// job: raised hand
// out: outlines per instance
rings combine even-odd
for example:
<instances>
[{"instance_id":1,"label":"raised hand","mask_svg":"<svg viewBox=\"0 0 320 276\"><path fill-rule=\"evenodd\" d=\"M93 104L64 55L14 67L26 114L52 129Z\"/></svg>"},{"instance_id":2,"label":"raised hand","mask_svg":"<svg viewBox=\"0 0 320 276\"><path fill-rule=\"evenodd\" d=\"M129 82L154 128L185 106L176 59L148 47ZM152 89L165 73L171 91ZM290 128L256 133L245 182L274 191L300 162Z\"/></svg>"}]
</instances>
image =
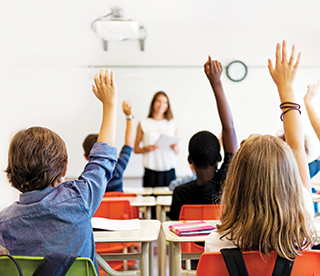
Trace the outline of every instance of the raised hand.
<instances>
[{"instance_id":1,"label":"raised hand","mask_svg":"<svg viewBox=\"0 0 320 276\"><path fill-rule=\"evenodd\" d=\"M221 63L219 61L215 60L212 61L210 55L208 56L208 60L204 65L204 69L205 73L211 84L213 86L217 84L220 84L221 82L220 78L223 70Z\"/></svg>"},{"instance_id":2,"label":"raised hand","mask_svg":"<svg viewBox=\"0 0 320 276\"><path fill-rule=\"evenodd\" d=\"M295 78L298 67L300 60L301 55L299 51L296 61L295 60L295 47L293 44L289 62L288 59L286 41L284 40L282 44L282 50L281 48L281 44L277 42L276 51L276 56L275 67L273 67L272 61L268 58L268 66L270 74L273 80L277 86L279 91L280 98L285 98L288 90L292 90L292 85Z\"/></svg>"},{"instance_id":3,"label":"raised hand","mask_svg":"<svg viewBox=\"0 0 320 276\"><path fill-rule=\"evenodd\" d=\"M319 88L320 83L320 79L316 84L312 84L308 85L308 89L306 95L304 96L304 100L305 102L309 101L313 101L312 100L317 93Z\"/></svg>"},{"instance_id":4,"label":"raised hand","mask_svg":"<svg viewBox=\"0 0 320 276\"><path fill-rule=\"evenodd\" d=\"M95 85L92 85L92 90L97 98L103 103L107 103L110 102L114 103L116 101L117 97L117 89L116 85L113 71L110 71L110 69L106 69L102 68L99 73L96 74L94 78Z\"/></svg>"},{"instance_id":5,"label":"raised hand","mask_svg":"<svg viewBox=\"0 0 320 276\"><path fill-rule=\"evenodd\" d=\"M116 118L117 89L114 77L114 73L108 69L101 69L100 72L95 75L94 79L95 85L92 85L92 90L97 98L101 101L103 106L103 110L102 121L100 130L97 141L100 142L104 142L108 143L113 146L115 145Z\"/></svg>"},{"instance_id":6,"label":"raised hand","mask_svg":"<svg viewBox=\"0 0 320 276\"><path fill-rule=\"evenodd\" d=\"M128 115L132 115L132 102L129 100L125 100L124 102L123 100L122 107L124 114L128 116Z\"/></svg>"}]
</instances>

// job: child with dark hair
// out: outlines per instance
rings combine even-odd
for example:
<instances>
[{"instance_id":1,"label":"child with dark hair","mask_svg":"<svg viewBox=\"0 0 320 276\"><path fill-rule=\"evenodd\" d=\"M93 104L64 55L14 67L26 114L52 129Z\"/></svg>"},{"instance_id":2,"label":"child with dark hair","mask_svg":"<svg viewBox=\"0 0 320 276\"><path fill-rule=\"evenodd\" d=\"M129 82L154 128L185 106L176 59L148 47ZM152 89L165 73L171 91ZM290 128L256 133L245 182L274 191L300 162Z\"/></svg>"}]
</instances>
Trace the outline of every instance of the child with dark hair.
<instances>
[{"instance_id":1,"label":"child with dark hair","mask_svg":"<svg viewBox=\"0 0 320 276\"><path fill-rule=\"evenodd\" d=\"M181 207L185 204L206 204L219 203L219 196L221 192L221 188L226 176L228 165L238 147L231 111L226 98L221 81L222 67L221 63L216 60L212 61L210 55L208 61L204 64L205 73L212 87L214 94L222 127L222 137L224 152L224 160L222 166L218 170L218 163L222 160L220 152L220 144L218 138L210 132L206 131L201 131L192 136L189 142L189 152L188 161L193 167L197 175L197 179L191 182L178 186L174 189L169 216L171 220L178 220Z\"/></svg>"},{"instance_id":2,"label":"child with dark hair","mask_svg":"<svg viewBox=\"0 0 320 276\"><path fill-rule=\"evenodd\" d=\"M106 192L113 192L117 191L119 192L123 192L123 174L127 166L131 153L133 149L134 140L133 125L132 104L129 100L125 100L127 101L123 101L122 106L123 111L126 116L126 123L125 142L124 146L123 146L119 155L118 160L115 166L113 173L112 179L108 183L106 188ZM88 160L88 156L92 147L97 140L99 134L89 134L85 139L83 143L83 148L85 152L84 157Z\"/></svg>"},{"instance_id":3,"label":"child with dark hair","mask_svg":"<svg viewBox=\"0 0 320 276\"><path fill-rule=\"evenodd\" d=\"M113 72L103 69L94 78L95 84L92 89L97 98L102 102L103 108L102 124L98 138L89 155L89 161L78 180L64 182L64 178L67 168L67 151L64 142L55 132L43 127L32 127L19 131L12 139L8 154L8 165L6 171L8 179L12 186L21 191L19 202L15 202L10 206L2 210L0 214L0 245L7 249L11 255L26 256L44 256L50 252L56 252L91 258L98 273L98 267L95 256L95 248L91 220L101 201L105 191L107 183L111 178L116 161L115 134L117 91Z\"/></svg>"}]
</instances>

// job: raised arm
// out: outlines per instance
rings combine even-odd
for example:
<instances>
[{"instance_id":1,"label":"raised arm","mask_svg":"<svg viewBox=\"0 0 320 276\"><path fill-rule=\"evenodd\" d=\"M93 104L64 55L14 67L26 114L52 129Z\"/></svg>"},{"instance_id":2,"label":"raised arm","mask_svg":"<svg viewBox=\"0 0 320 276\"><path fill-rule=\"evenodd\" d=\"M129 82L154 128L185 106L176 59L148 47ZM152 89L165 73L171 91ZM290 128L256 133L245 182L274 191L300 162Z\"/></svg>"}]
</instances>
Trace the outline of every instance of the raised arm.
<instances>
[{"instance_id":1,"label":"raised arm","mask_svg":"<svg viewBox=\"0 0 320 276\"><path fill-rule=\"evenodd\" d=\"M304 101L308 115L310 122L317 136L320 141L320 117L319 117L315 108L313 104L313 99L316 94L317 94L319 87L320 81L319 81L315 84L309 85L308 88L307 92L304 98Z\"/></svg>"},{"instance_id":2,"label":"raised arm","mask_svg":"<svg viewBox=\"0 0 320 276\"><path fill-rule=\"evenodd\" d=\"M212 61L210 55L207 62L204 65L204 70L213 90L222 127L222 139L223 143L224 151L230 153L235 153L238 149L236 133L234 127L232 115L228 102L225 95L221 80L222 66L220 62L216 60Z\"/></svg>"},{"instance_id":3,"label":"raised arm","mask_svg":"<svg viewBox=\"0 0 320 276\"><path fill-rule=\"evenodd\" d=\"M95 75L94 79L95 85L92 85L92 89L97 98L101 101L103 106L103 110L102 121L100 130L97 141L100 142L105 142L112 146L115 146L116 117L117 92L117 89L113 72L108 69L101 69L100 72Z\"/></svg>"},{"instance_id":4,"label":"raised arm","mask_svg":"<svg viewBox=\"0 0 320 276\"><path fill-rule=\"evenodd\" d=\"M132 109L132 103L128 100L124 101L123 100L122 107L123 111L126 116L126 124L125 141L125 145L129 146L133 149L134 141L133 120Z\"/></svg>"},{"instance_id":5,"label":"raised arm","mask_svg":"<svg viewBox=\"0 0 320 276\"><path fill-rule=\"evenodd\" d=\"M300 52L295 62L295 47L293 44L291 55L288 62L286 41L283 41L282 46L279 42L276 47L276 55L275 68L269 58L268 63L268 67L271 75L278 89L280 100L283 107L282 110L282 116L285 136L287 144L291 147L297 162L299 171L303 184L311 194L311 188L310 179L306 155L304 145L304 135L303 128L299 112L299 108L296 103L296 100L293 88L293 84L300 60ZM296 108L292 108L292 106L296 106Z\"/></svg>"}]
</instances>

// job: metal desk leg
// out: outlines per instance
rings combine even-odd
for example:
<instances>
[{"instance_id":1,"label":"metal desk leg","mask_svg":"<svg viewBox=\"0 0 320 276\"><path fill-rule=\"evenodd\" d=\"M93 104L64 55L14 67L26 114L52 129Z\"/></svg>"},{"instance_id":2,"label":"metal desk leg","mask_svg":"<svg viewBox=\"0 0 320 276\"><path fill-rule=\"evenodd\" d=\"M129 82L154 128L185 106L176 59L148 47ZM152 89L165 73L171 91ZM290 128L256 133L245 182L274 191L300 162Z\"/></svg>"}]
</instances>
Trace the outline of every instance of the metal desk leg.
<instances>
[{"instance_id":1,"label":"metal desk leg","mask_svg":"<svg viewBox=\"0 0 320 276\"><path fill-rule=\"evenodd\" d=\"M145 206L144 218L147 219L151 219L151 207L149 206Z\"/></svg>"},{"instance_id":2,"label":"metal desk leg","mask_svg":"<svg viewBox=\"0 0 320 276\"><path fill-rule=\"evenodd\" d=\"M141 260L140 264L141 276L148 276L149 272L149 255L148 257L149 249L149 242L142 242L141 249Z\"/></svg>"},{"instance_id":3,"label":"metal desk leg","mask_svg":"<svg viewBox=\"0 0 320 276\"><path fill-rule=\"evenodd\" d=\"M181 276L181 244L177 242L176 243L170 242L169 245L169 258L170 256L169 264L170 264L169 268L170 276Z\"/></svg>"},{"instance_id":4,"label":"metal desk leg","mask_svg":"<svg viewBox=\"0 0 320 276\"><path fill-rule=\"evenodd\" d=\"M153 246L151 241L149 244L149 276L153 276L153 259L154 255L153 254Z\"/></svg>"},{"instance_id":5,"label":"metal desk leg","mask_svg":"<svg viewBox=\"0 0 320 276\"><path fill-rule=\"evenodd\" d=\"M165 276L166 270L166 242L163 233L162 228L160 228L160 231L158 241L158 271L159 271L158 275L161 276ZM165 206L157 206L158 210L157 211L158 218L161 222L165 222L166 218L165 210Z\"/></svg>"}]
</instances>

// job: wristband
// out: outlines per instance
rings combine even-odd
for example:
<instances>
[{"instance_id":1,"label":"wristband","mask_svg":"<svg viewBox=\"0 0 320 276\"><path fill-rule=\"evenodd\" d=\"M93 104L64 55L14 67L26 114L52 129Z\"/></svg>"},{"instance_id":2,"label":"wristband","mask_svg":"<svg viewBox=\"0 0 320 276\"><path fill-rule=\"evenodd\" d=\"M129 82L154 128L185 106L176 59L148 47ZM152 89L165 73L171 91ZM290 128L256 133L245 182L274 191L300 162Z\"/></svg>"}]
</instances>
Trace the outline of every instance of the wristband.
<instances>
[{"instance_id":1,"label":"wristband","mask_svg":"<svg viewBox=\"0 0 320 276\"><path fill-rule=\"evenodd\" d=\"M129 120L133 119L134 117L132 114L130 115L126 115L126 119Z\"/></svg>"}]
</instances>

